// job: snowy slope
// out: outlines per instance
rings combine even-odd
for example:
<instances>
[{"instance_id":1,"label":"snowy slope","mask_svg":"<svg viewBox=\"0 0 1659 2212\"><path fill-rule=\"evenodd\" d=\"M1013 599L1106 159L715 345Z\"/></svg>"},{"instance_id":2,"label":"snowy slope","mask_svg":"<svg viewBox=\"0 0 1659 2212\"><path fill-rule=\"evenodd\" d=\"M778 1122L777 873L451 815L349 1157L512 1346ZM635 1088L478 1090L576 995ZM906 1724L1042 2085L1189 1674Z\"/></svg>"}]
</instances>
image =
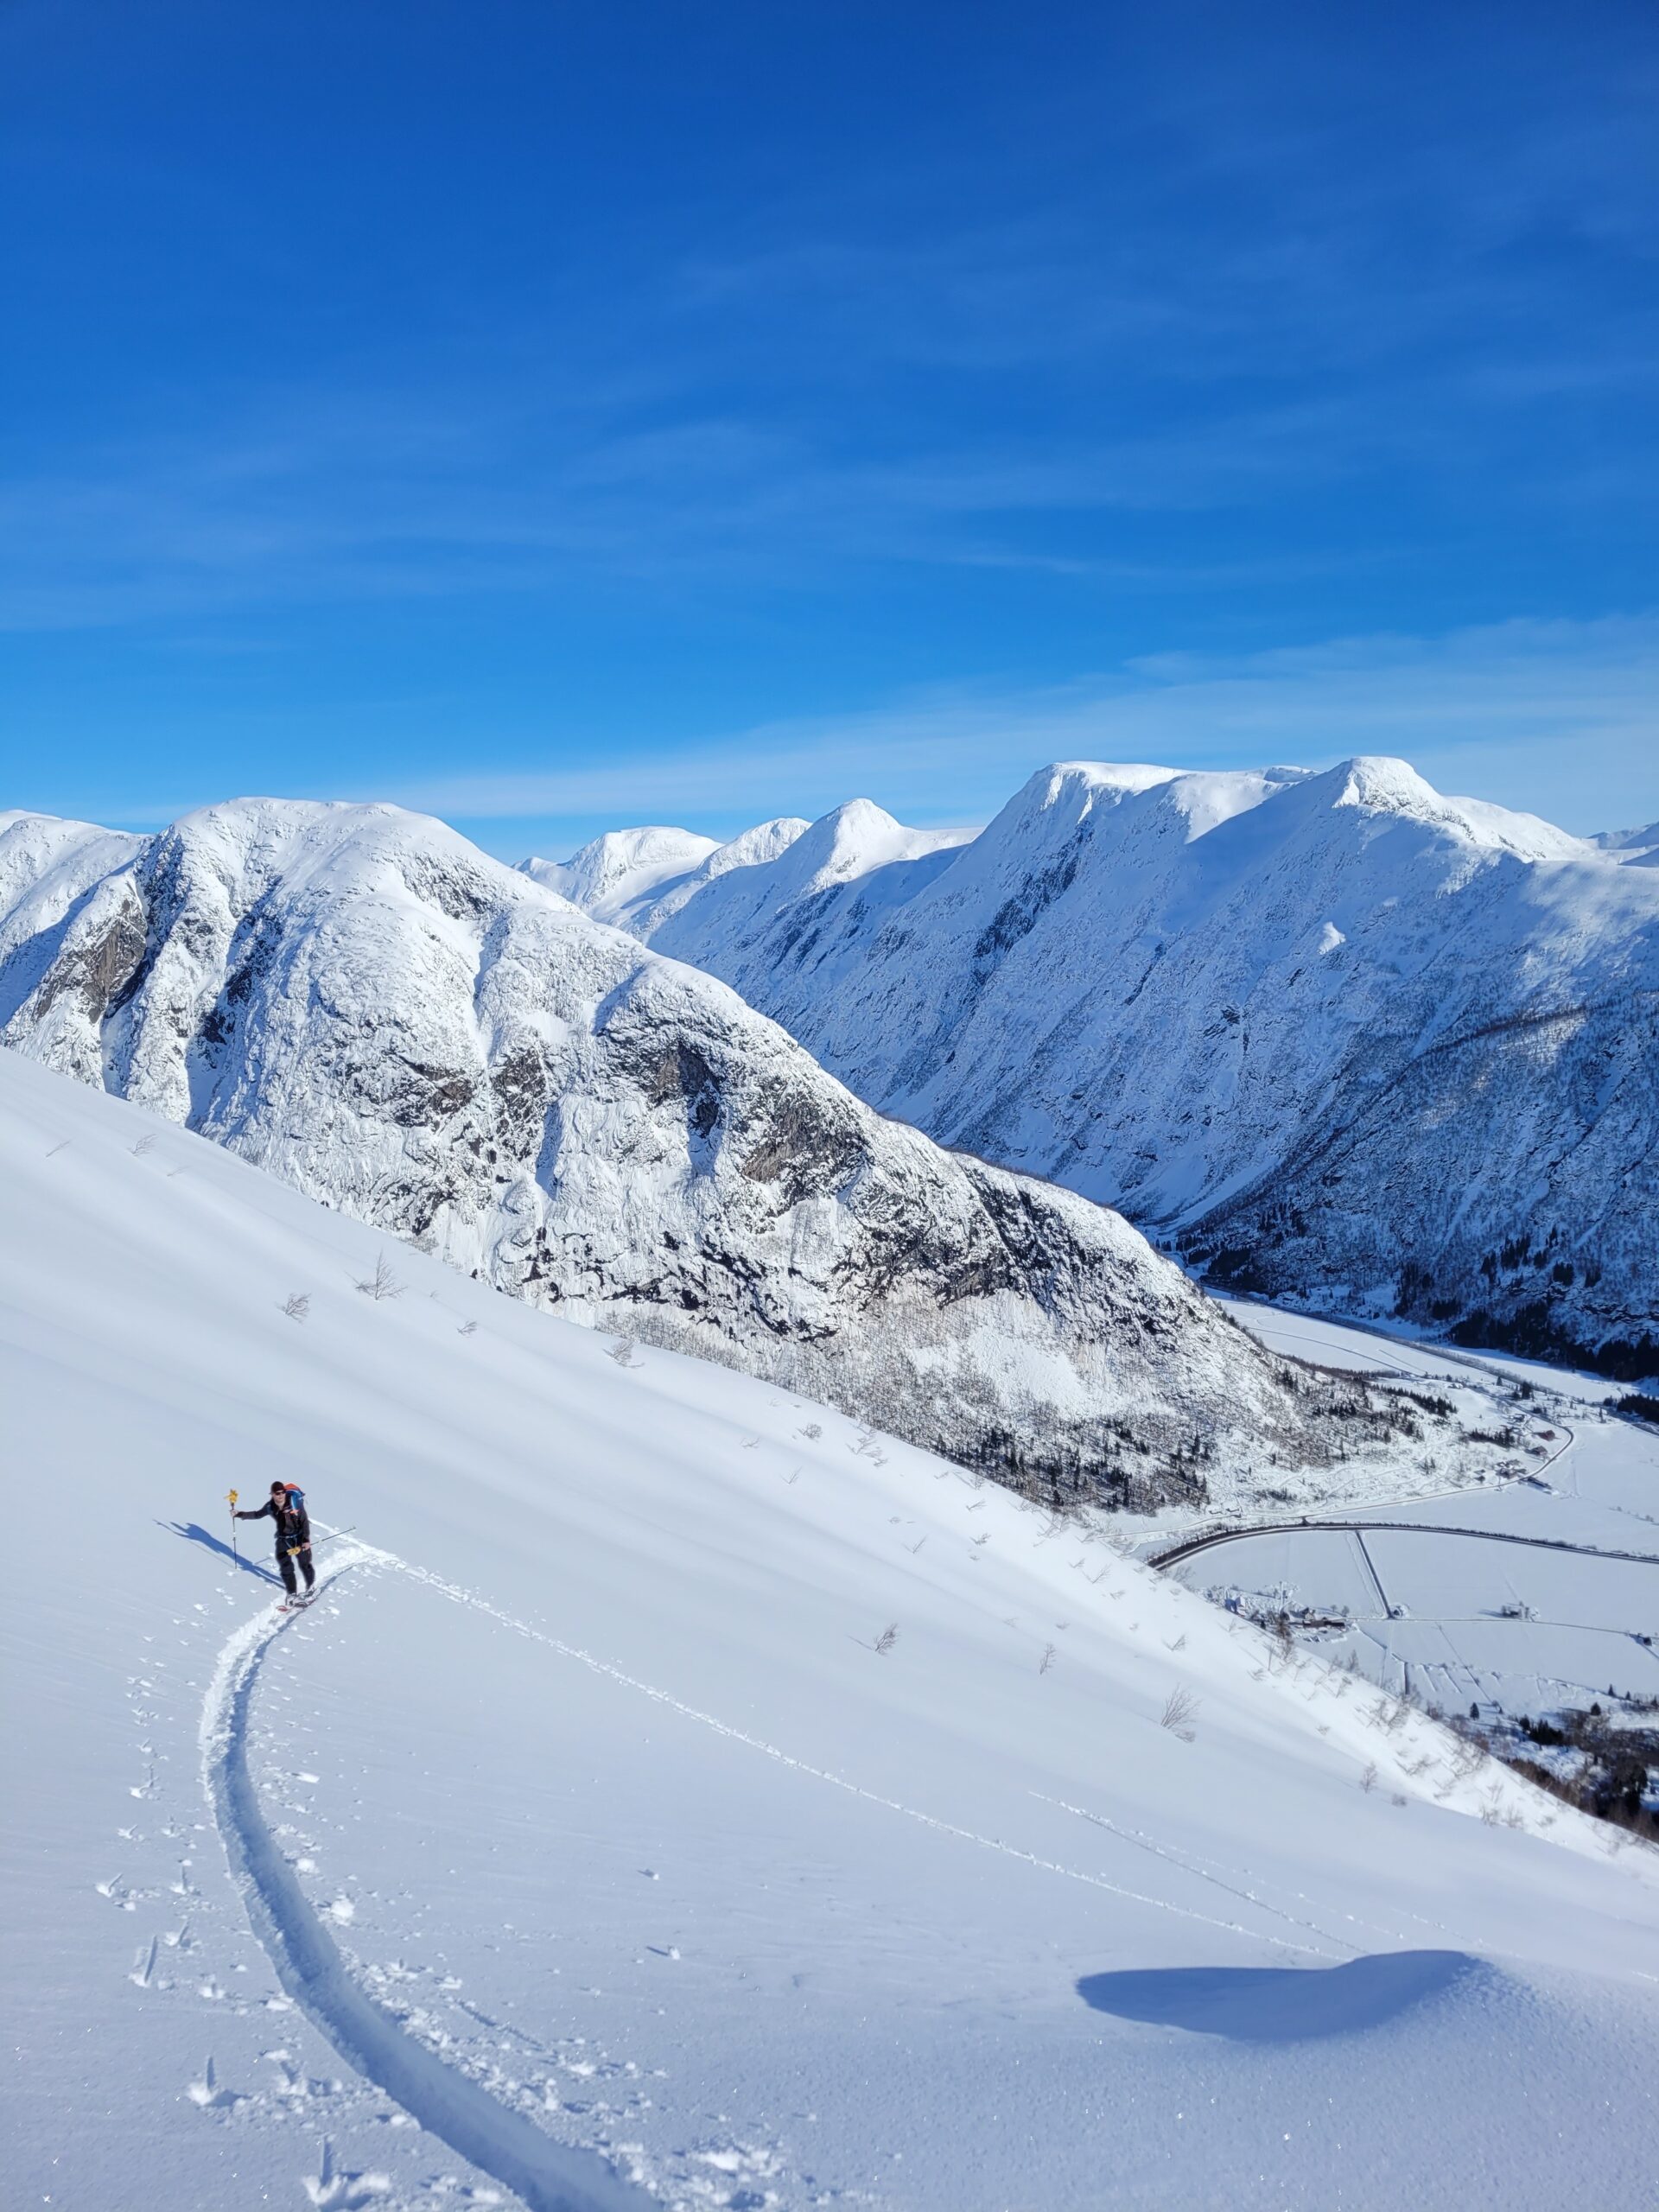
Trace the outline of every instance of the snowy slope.
<instances>
[{"instance_id":1,"label":"snowy slope","mask_svg":"<svg viewBox=\"0 0 1659 2212\"><path fill-rule=\"evenodd\" d=\"M1601 849L1623 862L1649 866L1659 865L1659 823L1627 831L1603 833L1592 841Z\"/></svg>"},{"instance_id":2,"label":"snowy slope","mask_svg":"<svg viewBox=\"0 0 1659 2212\"><path fill-rule=\"evenodd\" d=\"M1255 1632L1011 1496L772 1387L654 1350L620 1368L606 1342L394 1248L400 1295L365 1296L385 1243L176 1128L12 1056L0 1056L0 1377L10 1444L4 1758L15 1788L0 1858L10 2057L5 2080L9 2201L133 2212L246 2212L268 2204L435 2212L467 2203L948 2212L1130 2207L1642 2208L1651 2202L1659 2032L1659 1885L1651 1859L1465 1755L1432 1725L1302 1661L1280 1666ZM275 1474L306 1482L315 1524L355 1527L319 1552L325 1592L308 1613L276 1617L258 1530L226 1558L225 1489L257 1498Z\"/></svg>"},{"instance_id":3,"label":"snowy slope","mask_svg":"<svg viewBox=\"0 0 1659 2212\"><path fill-rule=\"evenodd\" d=\"M715 840L677 829L653 826L605 834L581 849L565 864L531 857L520 864L522 872L569 899L601 921L614 922L619 913L665 884L682 880L719 848Z\"/></svg>"},{"instance_id":4,"label":"snowy slope","mask_svg":"<svg viewBox=\"0 0 1659 2212\"><path fill-rule=\"evenodd\" d=\"M782 817L756 825L724 843L682 830L659 827L607 833L579 849L567 862L556 863L532 856L518 864L522 872L570 899L595 918L626 928L643 940L653 925L728 870L770 862L811 825L803 817Z\"/></svg>"},{"instance_id":5,"label":"snowy slope","mask_svg":"<svg viewBox=\"0 0 1659 2212\"><path fill-rule=\"evenodd\" d=\"M812 872L798 856L836 840L845 809L804 835L779 861L710 885L645 930L655 947L716 973L786 1027L862 1096L952 1144L1059 1180L1173 1237L1216 1280L1307 1304L1451 1323L1462 1337L1554 1357L1589 1351L1614 1373L1659 1369L1659 875L1631 845L1608 850L1529 817L1436 793L1402 761L1359 759L1326 772L1194 773L1075 764L1042 771L971 844L924 862L868 852L838 879Z\"/></svg>"},{"instance_id":6,"label":"snowy slope","mask_svg":"<svg viewBox=\"0 0 1659 2212\"><path fill-rule=\"evenodd\" d=\"M762 1374L1027 1486L1117 1499L1248 1500L1266 1488L1323 1497L1396 1484L1426 1417L1375 1399L1362 1384L1299 1373L1262 1351L1120 1218L1070 1193L943 1153L919 1133L874 1114L721 983L648 951L433 822L392 809L247 801L196 812L149 841L20 817L0 838L13 904L0 918L0 1041L216 1139L301 1190L443 1255L524 1299ZM849 849L839 829L804 836L782 856L816 881ZM1497 1455L1470 1447L1465 1479Z\"/></svg>"}]
</instances>

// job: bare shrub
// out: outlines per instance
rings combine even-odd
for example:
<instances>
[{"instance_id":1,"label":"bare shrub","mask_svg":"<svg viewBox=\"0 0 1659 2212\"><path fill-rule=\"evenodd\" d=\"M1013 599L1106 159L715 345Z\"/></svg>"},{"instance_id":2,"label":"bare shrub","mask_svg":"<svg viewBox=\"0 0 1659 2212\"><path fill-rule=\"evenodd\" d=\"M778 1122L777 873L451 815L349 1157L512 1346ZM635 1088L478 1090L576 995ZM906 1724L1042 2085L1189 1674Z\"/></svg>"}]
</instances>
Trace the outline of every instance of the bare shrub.
<instances>
[{"instance_id":1,"label":"bare shrub","mask_svg":"<svg viewBox=\"0 0 1659 2212\"><path fill-rule=\"evenodd\" d=\"M147 1133L140 1136L130 1148L134 1157L143 1157L154 1149L156 1141L155 1135Z\"/></svg>"},{"instance_id":2,"label":"bare shrub","mask_svg":"<svg viewBox=\"0 0 1659 2212\"><path fill-rule=\"evenodd\" d=\"M308 1315L310 1299L308 1294L293 1294L284 1301L282 1310L287 1317L297 1322L303 1323Z\"/></svg>"},{"instance_id":3,"label":"bare shrub","mask_svg":"<svg viewBox=\"0 0 1659 2212\"><path fill-rule=\"evenodd\" d=\"M1039 1675L1045 1675L1051 1669L1058 1656L1056 1647L1052 1642L1046 1644L1039 1666Z\"/></svg>"},{"instance_id":4,"label":"bare shrub","mask_svg":"<svg viewBox=\"0 0 1659 2212\"><path fill-rule=\"evenodd\" d=\"M1191 1691L1183 1687L1178 1687L1170 1693L1160 1719L1160 1726L1188 1743L1194 1740L1195 1731L1192 1725L1200 1708L1200 1702Z\"/></svg>"},{"instance_id":5,"label":"bare shrub","mask_svg":"<svg viewBox=\"0 0 1659 2212\"><path fill-rule=\"evenodd\" d=\"M1370 1793L1376 1788L1378 1778L1378 1770L1374 1761L1367 1764L1361 1776L1359 1785L1363 1791Z\"/></svg>"},{"instance_id":6,"label":"bare shrub","mask_svg":"<svg viewBox=\"0 0 1659 2212\"><path fill-rule=\"evenodd\" d=\"M469 1337L477 1332L479 1325L476 1319L470 1319L460 1327L458 1332L464 1337Z\"/></svg>"},{"instance_id":7,"label":"bare shrub","mask_svg":"<svg viewBox=\"0 0 1659 2212\"><path fill-rule=\"evenodd\" d=\"M369 1279L358 1281L355 1287L359 1292L378 1302L396 1299L403 1294L404 1287L393 1273L385 1254L382 1252L378 1257L374 1274Z\"/></svg>"},{"instance_id":8,"label":"bare shrub","mask_svg":"<svg viewBox=\"0 0 1659 2212\"><path fill-rule=\"evenodd\" d=\"M632 1340L623 1338L608 1349L608 1355L620 1368L632 1369L639 1363L635 1347Z\"/></svg>"},{"instance_id":9,"label":"bare shrub","mask_svg":"<svg viewBox=\"0 0 1659 2212\"><path fill-rule=\"evenodd\" d=\"M887 1656L895 1645L899 1633L898 1626L896 1623L887 1625L874 1640L871 1648L880 1656Z\"/></svg>"}]
</instances>

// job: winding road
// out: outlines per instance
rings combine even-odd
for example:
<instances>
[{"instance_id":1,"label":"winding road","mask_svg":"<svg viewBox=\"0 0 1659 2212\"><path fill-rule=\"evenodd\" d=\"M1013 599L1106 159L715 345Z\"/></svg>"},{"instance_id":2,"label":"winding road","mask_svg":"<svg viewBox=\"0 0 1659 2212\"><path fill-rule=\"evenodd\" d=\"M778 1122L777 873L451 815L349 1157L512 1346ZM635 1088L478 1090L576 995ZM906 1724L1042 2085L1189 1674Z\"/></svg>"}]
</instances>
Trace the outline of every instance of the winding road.
<instances>
[{"instance_id":1,"label":"winding road","mask_svg":"<svg viewBox=\"0 0 1659 2212\"><path fill-rule=\"evenodd\" d=\"M1327 1532L1345 1533L1402 1532L1459 1537L1591 1556L1600 1559L1659 1566L1659 1555L1633 1553L1554 1538L1398 1520L1310 1519L1289 1522L1280 1521L1201 1534L1147 1554L1146 1563L1163 1569L1208 1549L1254 1537Z\"/></svg>"}]
</instances>

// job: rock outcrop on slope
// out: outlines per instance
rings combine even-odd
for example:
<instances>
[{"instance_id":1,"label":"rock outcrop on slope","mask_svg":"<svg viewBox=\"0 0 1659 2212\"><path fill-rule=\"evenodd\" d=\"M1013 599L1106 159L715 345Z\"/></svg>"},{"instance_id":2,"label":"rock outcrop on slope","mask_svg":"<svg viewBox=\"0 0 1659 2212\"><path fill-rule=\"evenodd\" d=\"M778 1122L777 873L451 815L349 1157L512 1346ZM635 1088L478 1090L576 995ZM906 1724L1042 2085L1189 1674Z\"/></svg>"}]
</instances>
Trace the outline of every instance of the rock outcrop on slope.
<instances>
[{"instance_id":1,"label":"rock outcrop on slope","mask_svg":"<svg viewBox=\"0 0 1659 2212\"><path fill-rule=\"evenodd\" d=\"M296 1185L544 1307L766 1376L1042 1494L1122 1502L1330 1494L1354 1484L1431 1411L1267 1354L1120 1218L1072 1193L951 1154L868 1109L725 985L648 950L434 823L391 809L249 801L200 810L148 840L19 816L0 826L0 1038L10 1046L187 1125Z\"/></svg>"},{"instance_id":2,"label":"rock outcrop on slope","mask_svg":"<svg viewBox=\"0 0 1659 2212\"><path fill-rule=\"evenodd\" d=\"M1321 1306L1442 1325L1464 1342L1592 1363L1624 1377L1659 1372L1659 879L1644 832L1592 843L1497 806L1442 798L1402 761L1359 759L1325 772L1202 773L1071 764L1043 771L971 844L922 860L889 857L890 835L850 836L843 808L769 864L727 874L663 915L625 901L617 918L660 949L719 975L789 1030L860 1095L950 1143L1051 1178L1123 1211L1222 1284ZM839 872L809 864L818 845L838 853Z\"/></svg>"}]
</instances>

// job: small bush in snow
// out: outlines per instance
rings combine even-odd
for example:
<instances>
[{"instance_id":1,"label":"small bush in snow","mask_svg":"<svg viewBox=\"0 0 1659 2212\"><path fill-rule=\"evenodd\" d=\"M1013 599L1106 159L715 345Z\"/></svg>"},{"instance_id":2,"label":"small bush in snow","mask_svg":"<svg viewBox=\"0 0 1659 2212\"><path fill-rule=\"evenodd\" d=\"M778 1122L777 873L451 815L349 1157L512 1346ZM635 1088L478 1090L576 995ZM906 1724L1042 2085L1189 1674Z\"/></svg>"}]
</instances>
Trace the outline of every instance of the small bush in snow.
<instances>
[{"instance_id":1,"label":"small bush in snow","mask_svg":"<svg viewBox=\"0 0 1659 2212\"><path fill-rule=\"evenodd\" d=\"M287 1317L297 1322L303 1323L308 1317L310 1300L308 1294L293 1294L284 1301L282 1310Z\"/></svg>"},{"instance_id":2,"label":"small bush in snow","mask_svg":"<svg viewBox=\"0 0 1659 2212\"><path fill-rule=\"evenodd\" d=\"M609 1349L608 1355L620 1368L630 1369L637 1364L637 1357L634 1345L630 1339L621 1338Z\"/></svg>"},{"instance_id":3,"label":"small bush in snow","mask_svg":"<svg viewBox=\"0 0 1659 2212\"><path fill-rule=\"evenodd\" d=\"M356 1282L357 1290L378 1302L397 1298L403 1294L404 1286L395 1277L384 1251L378 1258L373 1277Z\"/></svg>"},{"instance_id":4,"label":"small bush in snow","mask_svg":"<svg viewBox=\"0 0 1659 2212\"><path fill-rule=\"evenodd\" d=\"M898 1641L899 1630L897 1624L890 1624L875 1639L872 1647L879 1656L887 1656Z\"/></svg>"},{"instance_id":5,"label":"small bush in snow","mask_svg":"<svg viewBox=\"0 0 1659 2212\"><path fill-rule=\"evenodd\" d=\"M1199 1709L1199 1700L1185 1688L1178 1688L1171 1692L1160 1719L1160 1726L1187 1742L1194 1740L1195 1732L1192 1725Z\"/></svg>"}]
</instances>

